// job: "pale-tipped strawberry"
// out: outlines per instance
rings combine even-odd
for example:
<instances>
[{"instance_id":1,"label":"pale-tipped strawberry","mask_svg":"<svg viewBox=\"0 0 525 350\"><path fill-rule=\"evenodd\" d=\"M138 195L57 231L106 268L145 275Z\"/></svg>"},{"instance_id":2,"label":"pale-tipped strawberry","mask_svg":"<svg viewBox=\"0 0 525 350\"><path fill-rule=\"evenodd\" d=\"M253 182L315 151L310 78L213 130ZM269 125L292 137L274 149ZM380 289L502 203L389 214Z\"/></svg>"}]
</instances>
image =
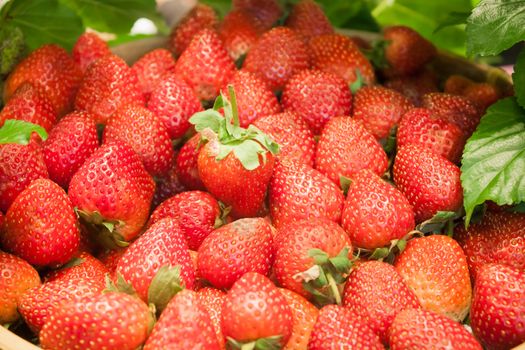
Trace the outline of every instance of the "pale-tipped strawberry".
<instances>
[{"instance_id":1,"label":"pale-tipped strawberry","mask_svg":"<svg viewBox=\"0 0 525 350\"><path fill-rule=\"evenodd\" d=\"M423 96L429 93L438 92L437 80L435 75L431 72L427 70L423 70L422 72L409 76L396 77L385 81L384 86L399 92L405 96L410 102L416 106L421 106Z\"/></svg>"},{"instance_id":2,"label":"pale-tipped strawberry","mask_svg":"<svg viewBox=\"0 0 525 350\"><path fill-rule=\"evenodd\" d=\"M403 193L413 207L416 215L416 221L418 223L431 218L439 211L455 211L461 208L463 201L463 191L461 187L460 176L460 168L442 156L418 145L407 145L398 149L393 169L393 175L394 181L399 190Z\"/></svg>"},{"instance_id":3,"label":"pale-tipped strawberry","mask_svg":"<svg viewBox=\"0 0 525 350\"><path fill-rule=\"evenodd\" d=\"M303 350L307 348L310 336L318 315L319 311L317 308L306 299L299 294L287 289L283 288L279 290L286 300L292 313L293 323L292 333L287 343L282 350Z\"/></svg>"},{"instance_id":4,"label":"pale-tipped strawberry","mask_svg":"<svg viewBox=\"0 0 525 350\"><path fill-rule=\"evenodd\" d=\"M270 29L282 15L283 11L279 4L277 0L232 0L232 6L234 10L240 10L248 12L260 22L265 30Z\"/></svg>"},{"instance_id":5,"label":"pale-tipped strawberry","mask_svg":"<svg viewBox=\"0 0 525 350\"><path fill-rule=\"evenodd\" d=\"M233 60L237 61L240 58L247 53L256 42L264 30L262 25L257 18L252 15L248 12L243 10L233 10L226 15L221 23L218 31L226 49Z\"/></svg>"},{"instance_id":6,"label":"pale-tipped strawberry","mask_svg":"<svg viewBox=\"0 0 525 350\"><path fill-rule=\"evenodd\" d=\"M167 49L159 48L149 52L143 56L132 65L131 68L136 73L140 87L147 101L155 87L163 78L167 74L174 71L175 63L175 59Z\"/></svg>"},{"instance_id":7,"label":"pale-tipped strawberry","mask_svg":"<svg viewBox=\"0 0 525 350\"><path fill-rule=\"evenodd\" d=\"M313 133L318 136L326 123L333 117L350 115L352 104L352 95L349 88L343 79L331 73L317 70L305 70L293 76L288 82L284 88L281 101L284 110L294 112L303 118L308 124Z\"/></svg>"},{"instance_id":8,"label":"pale-tipped strawberry","mask_svg":"<svg viewBox=\"0 0 525 350\"><path fill-rule=\"evenodd\" d=\"M286 20L286 26L287 26L295 30L307 40L315 36L325 34L330 34L334 32L334 29L319 4L318 4L312 0L302 0L294 5L289 15Z\"/></svg>"},{"instance_id":9,"label":"pale-tipped strawberry","mask_svg":"<svg viewBox=\"0 0 525 350\"><path fill-rule=\"evenodd\" d=\"M214 330L217 336L217 339L221 349L225 349L225 341L224 337L222 333L221 324L221 320L222 306L226 297L226 293L218 289L213 288L209 287L205 287L197 290L197 298L202 306L206 309L210 317L211 322Z\"/></svg>"},{"instance_id":10,"label":"pale-tipped strawberry","mask_svg":"<svg viewBox=\"0 0 525 350\"><path fill-rule=\"evenodd\" d=\"M198 169L198 157L200 148L199 144L201 136L198 134L190 138L181 148L176 158L176 170L182 184L189 190L206 190L206 189L199 176Z\"/></svg>"},{"instance_id":11,"label":"pale-tipped strawberry","mask_svg":"<svg viewBox=\"0 0 525 350\"><path fill-rule=\"evenodd\" d=\"M98 35L94 33L90 32L86 32L79 36L72 50L73 59L77 65L80 69L82 73L85 73L87 69L93 62L102 57L111 54L108 44Z\"/></svg>"}]
</instances>

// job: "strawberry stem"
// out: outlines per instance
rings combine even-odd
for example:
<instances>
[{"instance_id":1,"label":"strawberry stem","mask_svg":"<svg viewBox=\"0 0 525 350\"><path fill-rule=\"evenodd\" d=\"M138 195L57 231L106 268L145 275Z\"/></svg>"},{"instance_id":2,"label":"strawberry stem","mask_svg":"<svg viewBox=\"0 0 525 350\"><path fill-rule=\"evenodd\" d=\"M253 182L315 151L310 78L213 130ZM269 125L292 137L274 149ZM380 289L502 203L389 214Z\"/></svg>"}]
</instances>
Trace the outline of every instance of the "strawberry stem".
<instances>
[{"instance_id":1,"label":"strawberry stem","mask_svg":"<svg viewBox=\"0 0 525 350\"><path fill-rule=\"evenodd\" d=\"M339 289L337 283L334 278L330 273L327 273L326 275L331 292L334 298L337 305L341 305L341 297Z\"/></svg>"},{"instance_id":2,"label":"strawberry stem","mask_svg":"<svg viewBox=\"0 0 525 350\"><path fill-rule=\"evenodd\" d=\"M230 99L230 103L231 105L233 118L234 126L238 127L240 123L238 113L237 106L236 97L233 86L232 85L228 85L228 91Z\"/></svg>"}]
</instances>

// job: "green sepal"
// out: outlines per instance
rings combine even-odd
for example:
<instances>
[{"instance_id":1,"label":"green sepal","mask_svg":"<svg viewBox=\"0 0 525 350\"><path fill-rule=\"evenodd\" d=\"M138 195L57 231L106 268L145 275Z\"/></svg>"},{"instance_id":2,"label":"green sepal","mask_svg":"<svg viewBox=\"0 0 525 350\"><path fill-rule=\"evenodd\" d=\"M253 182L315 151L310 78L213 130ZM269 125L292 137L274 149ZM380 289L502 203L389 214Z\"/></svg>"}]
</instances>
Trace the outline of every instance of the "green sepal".
<instances>
[{"instance_id":1,"label":"green sepal","mask_svg":"<svg viewBox=\"0 0 525 350\"><path fill-rule=\"evenodd\" d=\"M123 276L119 273L117 273L116 276L117 280L115 284L107 273L105 277L106 287L103 291L103 293L114 292L118 292L127 294L133 296L138 297L137 293L133 286L125 280Z\"/></svg>"},{"instance_id":2,"label":"green sepal","mask_svg":"<svg viewBox=\"0 0 525 350\"><path fill-rule=\"evenodd\" d=\"M453 228L453 222L461 217L461 215L455 212L447 211L438 211L433 217L423 222L416 226L416 230L422 232L423 234L436 233L441 233L446 227L449 231L451 223Z\"/></svg>"},{"instance_id":3,"label":"green sepal","mask_svg":"<svg viewBox=\"0 0 525 350\"><path fill-rule=\"evenodd\" d=\"M382 260L388 256L390 252L389 248L385 247L380 247L382 248L376 248L370 256L369 259L378 260Z\"/></svg>"},{"instance_id":4,"label":"green sepal","mask_svg":"<svg viewBox=\"0 0 525 350\"><path fill-rule=\"evenodd\" d=\"M223 202L219 201L220 214L216 217L214 224L214 228L216 229L222 226L227 223L228 219L228 215L230 214L232 207L230 206L226 206Z\"/></svg>"},{"instance_id":5,"label":"green sepal","mask_svg":"<svg viewBox=\"0 0 525 350\"><path fill-rule=\"evenodd\" d=\"M9 119L5 121L4 125L0 129L0 144L13 144L28 145L32 135L34 131L39 135L41 139L45 141L47 139L48 135L45 129L39 125L20 120Z\"/></svg>"},{"instance_id":6,"label":"green sepal","mask_svg":"<svg viewBox=\"0 0 525 350\"><path fill-rule=\"evenodd\" d=\"M372 43L372 49L363 50L364 54L376 69L384 69L389 67L388 63L385 56L385 50L390 43L390 41L381 39L382 40L377 40Z\"/></svg>"},{"instance_id":7,"label":"green sepal","mask_svg":"<svg viewBox=\"0 0 525 350\"><path fill-rule=\"evenodd\" d=\"M246 342L240 342L230 337L227 337L227 349L236 350L277 350L281 349L284 345L282 342L282 335L277 335L279 336L274 336L263 338L258 339L254 341Z\"/></svg>"},{"instance_id":8,"label":"green sepal","mask_svg":"<svg viewBox=\"0 0 525 350\"><path fill-rule=\"evenodd\" d=\"M107 220L97 211L89 213L89 212L76 208L74 209L80 221L85 227L92 238L94 240L102 246L109 249L114 249L128 246L129 244L120 233L118 229L124 225L124 222L119 220Z\"/></svg>"},{"instance_id":9,"label":"green sepal","mask_svg":"<svg viewBox=\"0 0 525 350\"><path fill-rule=\"evenodd\" d=\"M184 289L184 286L180 277L180 266L171 267L166 265L161 267L152 280L148 292L148 303L155 305L156 309L159 314L163 311L169 302L176 294Z\"/></svg>"},{"instance_id":10,"label":"green sepal","mask_svg":"<svg viewBox=\"0 0 525 350\"><path fill-rule=\"evenodd\" d=\"M61 266L61 270L71 268L79 265L85 262L85 259L77 257L74 257L65 264Z\"/></svg>"},{"instance_id":11,"label":"green sepal","mask_svg":"<svg viewBox=\"0 0 525 350\"><path fill-rule=\"evenodd\" d=\"M340 186L342 190L345 197L346 197L347 194L351 184L352 184L352 180L349 178L342 175L341 174L339 178L340 182Z\"/></svg>"},{"instance_id":12,"label":"green sepal","mask_svg":"<svg viewBox=\"0 0 525 350\"><path fill-rule=\"evenodd\" d=\"M383 148L383 149L387 155L392 156L393 156L396 150L397 140L397 131L398 127L399 126L395 125L390 129L389 134L386 138L380 140L380 143Z\"/></svg>"},{"instance_id":13,"label":"green sepal","mask_svg":"<svg viewBox=\"0 0 525 350\"><path fill-rule=\"evenodd\" d=\"M352 94L354 94L365 85L361 72L359 69L357 69L355 70L356 76L356 80L349 85L350 91L351 89Z\"/></svg>"}]
</instances>

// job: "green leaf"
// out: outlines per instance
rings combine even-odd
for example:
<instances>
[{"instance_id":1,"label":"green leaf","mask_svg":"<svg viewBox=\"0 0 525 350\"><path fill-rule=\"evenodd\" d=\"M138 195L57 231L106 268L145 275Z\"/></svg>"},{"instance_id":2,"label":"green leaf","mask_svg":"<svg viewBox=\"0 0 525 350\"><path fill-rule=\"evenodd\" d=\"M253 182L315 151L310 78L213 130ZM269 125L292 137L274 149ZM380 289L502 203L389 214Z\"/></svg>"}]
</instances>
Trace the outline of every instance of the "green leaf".
<instances>
[{"instance_id":1,"label":"green leaf","mask_svg":"<svg viewBox=\"0 0 525 350\"><path fill-rule=\"evenodd\" d=\"M343 1L324 0L316 0L321 6L333 26L341 28L350 28L377 32L381 29L376 21L372 16L368 6L367 1L363 0Z\"/></svg>"},{"instance_id":2,"label":"green leaf","mask_svg":"<svg viewBox=\"0 0 525 350\"><path fill-rule=\"evenodd\" d=\"M474 9L467 21L466 33L467 37L467 53L469 56L478 55L484 56L497 54L517 43L522 41L525 37L525 5L525 1L519 0L484 0Z\"/></svg>"},{"instance_id":3,"label":"green leaf","mask_svg":"<svg viewBox=\"0 0 525 350\"><path fill-rule=\"evenodd\" d=\"M31 123L23 121L10 119L6 121L0 130L0 144L14 143L16 144L27 145L33 132L35 132L39 135L42 140L46 140L48 136L44 128L38 125Z\"/></svg>"},{"instance_id":4,"label":"green leaf","mask_svg":"<svg viewBox=\"0 0 525 350\"><path fill-rule=\"evenodd\" d=\"M199 0L200 3L205 4L213 8L216 12L219 17L222 18L231 10L231 0Z\"/></svg>"},{"instance_id":5,"label":"green leaf","mask_svg":"<svg viewBox=\"0 0 525 350\"><path fill-rule=\"evenodd\" d=\"M467 20L471 13L472 12L450 12L445 19L440 22L438 26L434 31L435 34L446 27L463 24L466 24Z\"/></svg>"},{"instance_id":6,"label":"green leaf","mask_svg":"<svg viewBox=\"0 0 525 350\"><path fill-rule=\"evenodd\" d=\"M475 207L487 200L491 200L500 205L511 205L525 201L525 179L523 175L525 171L525 111L519 106L515 97L510 97L499 101L491 106L481 121L477 129L468 141L464 150L461 171L461 179L464 192L464 205L466 213L465 223L467 227Z\"/></svg>"},{"instance_id":7,"label":"green leaf","mask_svg":"<svg viewBox=\"0 0 525 350\"><path fill-rule=\"evenodd\" d=\"M512 78L514 85L515 94L517 101L521 107L525 108L525 49L522 49L519 54L517 58L516 62L514 66L514 73L512 74Z\"/></svg>"},{"instance_id":8,"label":"green leaf","mask_svg":"<svg viewBox=\"0 0 525 350\"><path fill-rule=\"evenodd\" d=\"M25 43L23 34L20 28L8 25L0 29L0 77L9 73L20 60L23 56L25 51Z\"/></svg>"}]
</instances>

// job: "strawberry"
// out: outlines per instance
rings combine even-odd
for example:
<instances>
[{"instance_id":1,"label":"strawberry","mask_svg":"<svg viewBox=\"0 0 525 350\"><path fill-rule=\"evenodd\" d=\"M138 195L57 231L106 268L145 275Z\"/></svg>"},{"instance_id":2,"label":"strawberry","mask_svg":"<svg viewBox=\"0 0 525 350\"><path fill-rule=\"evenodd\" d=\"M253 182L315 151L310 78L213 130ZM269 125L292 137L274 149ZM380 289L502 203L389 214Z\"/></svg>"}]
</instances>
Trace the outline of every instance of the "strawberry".
<instances>
[{"instance_id":1,"label":"strawberry","mask_svg":"<svg viewBox=\"0 0 525 350\"><path fill-rule=\"evenodd\" d=\"M349 38L343 35L342 34L325 34L314 37L309 41L309 51L312 62L312 68L328 72L330 72L343 78L349 85L359 80L358 71L363 81L367 85L372 85L375 81L375 76L372 64L368 60L361 52L356 44Z\"/></svg>"},{"instance_id":2,"label":"strawberry","mask_svg":"<svg viewBox=\"0 0 525 350\"><path fill-rule=\"evenodd\" d=\"M272 138L276 142L280 145L280 150L276 159L288 158L295 161L302 161L313 168L314 162L316 145L313 134L304 119L295 113L291 112L285 112L259 117L252 124Z\"/></svg>"},{"instance_id":3,"label":"strawberry","mask_svg":"<svg viewBox=\"0 0 525 350\"><path fill-rule=\"evenodd\" d=\"M243 69L256 74L267 83L270 88L274 91L281 90L292 76L301 71L310 67L309 58L306 46L296 32L286 27L275 27L261 36L259 40L250 50L247 55L243 65Z\"/></svg>"},{"instance_id":4,"label":"strawberry","mask_svg":"<svg viewBox=\"0 0 525 350\"><path fill-rule=\"evenodd\" d=\"M461 208L463 201L463 193L460 180L460 169L444 157L418 145L407 145L398 149L393 169L393 175L394 181L398 188L405 196L413 207L416 215L416 222L421 222L430 218L438 211L455 211Z\"/></svg>"},{"instance_id":5,"label":"strawberry","mask_svg":"<svg viewBox=\"0 0 525 350\"><path fill-rule=\"evenodd\" d=\"M129 247L129 246L125 247L119 247L115 249L107 249L102 251L97 257L102 262L109 272L110 276L116 276L115 272L119 261L122 256Z\"/></svg>"},{"instance_id":6,"label":"strawberry","mask_svg":"<svg viewBox=\"0 0 525 350\"><path fill-rule=\"evenodd\" d=\"M257 41L263 30L262 25L255 16L254 18L248 11L239 10L233 10L225 16L219 28L219 34L223 43L231 58L236 61L248 52Z\"/></svg>"},{"instance_id":7,"label":"strawberry","mask_svg":"<svg viewBox=\"0 0 525 350\"><path fill-rule=\"evenodd\" d=\"M362 121L365 128L378 139L384 139L388 137L393 127L397 125L403 115L413 106L411 102L399 92L380 86L365 86L358 90L354 97L353 106L353 115L354 119Z\"/></svg>"},{"instance_id":8,"label":"strawberry","mask_svg":"<svg viewBox=\"0 0 525 350\"><path fill-rule=\"evenodd\" d=\"M435 312L419 309L407 309L398 313L393 322L389 330L389 345L391 350L397 350L420 349L424 350L443 349L472 350L482 350L481 346L475 338L461 324Z\"/></svg>"},{"instance_id":9,"label":"strawberry","mask_svg":"<svg viewBox=\"0 0 525 350\"><path fill-rule=\"evenodd\" d=\"M87 69L93 62L102 57L111 54L111 52L107 44L101 37L94 33L90 32L86 32L79 36L72 50L73 59L77 65L80 69L82 73L85 73Z\"/></svg>"},{"instance_id":10,"label":"strawberry","mask_svg":"<svg viewBox=\"0 0 525 350\"><path fill-rule=\"evenodd\" d=\"M138 299L124 293L106 293L87 298L64 306L51 315L39 335L41 345L44 349L55 350L70 350L82 348L86 350L105 349L134 350L146 340L148 333L148 329L153 321L147 305ZM96 331L92 330L96 325Z\"/></svg>"},{"instance_id":11,"label":"strawberry","mask_svg":"<svg viewBox=\"0 0 525 350\"><path fill-rule=\"evenodd\" d=\"M145 344L144 350L171 349L196 349L217 350L221 349L214 330L212 322L206 308L200 302L196 292L189 290L184 290L175 295L159 318Z\"/></svg>"},{"instance_id":12,"label":"strawberry","mask_svg":"<svg viewBox=\"0 0 525 350\"><path fill-rule=\"evenodd\" d=\"M368 325L381 339L383 343L387 343L387 332L397 314L403 310L411 308L419 308L420 306L418 299L411 289L404 283L402 278L392 265L378 261L367 261L357 266L349 275L345 288L343 300L344 307L359 316L362 320L366 321Z\"/></svg>"},{"instance_id":13,"label":"strawberry","mask_svg":"<svg viewBox=\"0 0 525 350\"><path fill-rule=\"evenodd\" d=\"M75 95L82 77L82 73L66 50L54 44L48 44L39 48L34 51L15 67L5 82L4 91L4 101L8 101L15 92L25 81L41 87L45 92L48 98L58 115L63 115L71 109Z\"/></svg>"},{"instance_id":14,"label":"strawberry","mask_svg":"<svg viewBox=\"0 0 525 350\"><path fill-rule=\"evenodd\" d=\"M301 116L307 123L315 135L319 134L328 120L332 117L350 115L352 104L352 96L350 90L344 80L334 74L317 70L305 70L298 73L291 78L284 88L281 101L284 110L294 112Z\"/></svg>"},{"instance_id":15,"label":"strawberry","mask_svg":"<svg viewBox=\"0 0 525 350\"><path fill-rule=\"evenodd\" d=\"M170 217L176 219L188 243L189 249L197 250L203 241L214 229L219 227L222 223L221 218L221 209L217 200L207 192L197 191L187 191L176 195L168 199L159 205L151 215L149 221L148 225L151 225L164 218Z\"/></svg>"},{"instance_id":16,"label":"strawberry","mask_svg":"<svg viewBox=\"0 0 525 350\"><path fill-rule=\"evenodd\" d=\"M445 81L444 92L446 93L463 96L467 98L478 107L481 111L485 111L488 107L494 103L503 96L497 87L489 83L484 82L480 83L477 83L461 75L452 75Z\"/></svg>"},{"instance_id":17,"label":"strawberry","mask_svg":"<svg viewBox=\"0 0 525 350\"><path fill-rule=\"evenodd\" d=\"M366 323L348 309L334 305L327 305L320 310L309 340L308 346L308 350L354 349L385 350L380 339Z\"/></svg>"},{"instance_id":18,"label":"strawberry","mask_svg":"<svg viewBox=\"0 0 525 350\"><path fill-rule=\"evenodd\" d=\"M222 308L226 295L226 293L218 289L213 288L209 287L205 287L198 290L197 294L197 298L199 302L207 311L210 317L213 328L217 336L218 342L221 349L225 349L225 342L224 338L222 334L221 323L221 316Z\"/></svg>"},{"instance_id":19,"label":"strawberry","mask_svg":"<svg viewBox=\"0 0 525 350\"><path fill-rule=\"evenodd\" d=\"M180 181L175 162L176 154L175 154L172 160L172 164L170 168L167 173L162 176L158 176L154 179L156 184L154 196L152 202L152 209L156 207L169 198L186 190L185 186Z\"/></svg>"},{"instance_id":20,"label":"strawberry","mask_svg":"<svg viewBox=\"0 0 525 350\"><path fill-rule=\"evenodd\" d=\"M96 125L91 115L85 112L73 112L62 118L49 134L48 138L42 145L44 158L51 181L52 180L64 188L68 187L72 177L81 166L94 152L98 148L99 144Z\"/></svg>"},{"instance_id":21,"label":"strawberry","mask_svg":"<svg viewBox=\"0 0 525 350\"><path fill-rule=\"evenodd\" d=\"M466 88L472 85L475 82L465 76L459 75L452 75L447 78L444 84L444 92L449 94L458 95L462 95Z\"/></svg>"},{"instance_id":22,"label":"strawberry","mask_svg":"<svg viewBox=\"0 0 525 350\"><path fill-rule=\"evenodd\" d=\"M6 120L12 119L17 120L21 120L42 126L45 130L49 131L57 121L57 114L53 105L48 98L43 88L28 82L24 82L20 86L13 95L0 112L0 127L4 124Z\"/></svg>"},{"instance_id":23,"label":"strawberry","mask_svg":"<svg viewBox=\"0 0 525 350\"><path fill-rule=\"evenodd\" d=\"M147 108L155 114L163 123L168 131L170 138L174 139L182 137L186 133L190 127L189 118L194 114L203 110L202 106L198 98L190 86L183 80L178 77L174 74L167 74L152 90L147 106Z\"/></svg>"},{"instance_id":24,"label":"strawberry","mask_svg":"<svg viewBox=\"0 0 525 350\"><path fill-rule=\"evenodd\" d=\"M78 249L80 238L80 234L72 204L63 189L55 183L48 179L36 179L17 196L7 212L5 222L5 231L0 237L1 244L6 250L15 254L31 264L41 266L53 266L65 263L71 259Z\"/></svg>"},{"instance_id":25,"label":"strawberry","mask_svg":"<svg viewBox=\"0 0 525 350\"><path fill-rule=\"evenodd\" d=\"M307 300L300 295L287 289L279 289L279 290L286 300L292 313L293 323L292 333L287 343L282 350L302 350L307 348L309 338L319 312L317 308Z\"/></svg>"},{"instance_id":26,"label":"strawberry","mask_svg":"<svg viewBox=\"0 0 525 350\"><path fill-rule=\"evenodd\" d=\"M342 226L348 234L352 242L358 247L371 250L388 245L392 240L401 239L415 227L414 214L412 207L402 193L392 185L384 181L370 170L364 169L354 176L348 190L342 213Z\"/></svg>"},{"instance_id":27,"label":"strawberry","mask_svg":"<svg viewBox=\"0 0 525 350\"><path fill-rule=\"evenodd\" d=\"M286 20L286 26L287 26L296 31L307 40L315 36L325 34L330 34L334 32L332 25L320 6L312 0L302 0L295 4Z\"/></svg>"},{"instance_id":28,"label":"strawberry","mask_svg":"<svg viewBox=\"0 0 525 350\"><path fill-rule=\"evenodd\" d=\"M201 277L210 282L215 288L229 288L242 276L248 272L257 272L264 275L268 275L273 262L274 254L272 231L271 225L262 218L244 218L225 225L211 232L204 240L198 250L198 272Z\"/></svg>"},{"instance_id":29,"label":"strawberry","mask_svg":"<svg viewBox=\"0 0 525 350\"><path fill-rule=\"evenodd\" d=\"M232 3L233 10L242 10L248 12L260 22L265 30L270 29L281 16L283 11L276 0L233 0Z\"/></svg>"},{"instance_id":30,"label":"strawberry","mask_svg":"<svg viewBox=\"0 0 525 350\"><path fill-rule=\"evenodd\" d=\"M0 281L0 324L5 324L12 323L18 320L20 316L17 310L17 305L23 293L28 289L39 286L41 283L38 273L28 262L14 255L6 253L0 251L0 274L2 278Z\"/></svg>"},{"instance_id":31,"label":"strawberry","mask_svg":"<svg viewBox=\"0 0 525 350\"><path fill-rule=\"evenodd\" d=\"M525 221L525 214L504 212L494 212L488 211L479 223L472 224L466 229L461 225L456 228L454 232L454 237L459 243L466 254L472 279L475 280L481 267L488 263L495 263L502 264L520 269L525 269L525 231L522 226Z\"/></svg>"},{"instance_id":32,"label":"strawberry","mask_svg":"<svg viewBox=\"0 0 525 350\"><path fill-rule=\"evenodd\" d=\"M210 29L203 29L197 33L188 46L181 55L176 63L175 72L178 76L185 80L195 93L202 100L214 100L219 94L219 90L229 79L236 70L235 63L224 47L217 33Z\"/></svg>"},{"instance_id":33,"label":"strawberry","mask_svg":"<svg viewBox=\"0 0 525 350\"><path fill-rule=\"evenodd\" d=\"M254 349L263 349L259 343L273 344L274 348L282 348L291 336L293 324L292 313L284 296L280 293L278 288L266 277L256 272L250 272L243 275L229 290L223 303L221 325L224 336L228 339L229 347L235 349L241 349L242 345L246 348L248 343L255 344Z\"/></svg>"},{"instance_id":34,"label":"strawberry","mask_svg":"<svg viewBox=\"0 0 525 350\"><path fill-rule=\"evenodd\" d=\"M174 155L171 141L167 131L164 125L155 115L155 114L144 107L137 105L125 105L118 109L108 120L104 129L103 142L106 143L118 140L122 141L131 146L136 153L140 156L146 170L153 176L166 174L171 167Z\"/></svg>"},{"instance_id":35,"label":"strawberry","mask_svg":"<svg viewBox=\"0 0 525 350\"><path fill-rule=\"evenodd\" d=\"M176 170L182 184L189 190L204 190L206 189L199 176L198 169L198 156L200 148L199 144L201 136L198 134L190 138L181 148L176 158Z\"/></svg>"},{"instance_id":36,"label":"strawberry","mask_svg":"<svg viewBox=\"0 0 525 350\"><path fill-rule=\"evenodd\" d=\"M198 3L176 26L172 28L168 44L168 48L177 56L181 55L183 51L187 48L194 36L202 29L215 29L218 25L219 21L215 12L212 7Z\"/></svg>"},{"instance_id":37,"label":"strawberry","mask_svg":"<svg viewBox=\"0 0 525 350\"><path fill-rule=\"evenodd\" d=\"M474 289L474 296L470 313L471 325L475 335L487 349L509 349L525 342L525 329L523 325L523 316L525 312L525 304L521 301L525 300L525 290L523 286L525 282L525 275L523 270L498 264L485 264L478 272Z\"/></svg>"},{"instance_id":38,"label":"strawberry","mask_svg":"<svg viewBox=\"0 0 525 350\"><path fill-rule=\"evenodd\" d=\"M175 66L175 60L172 55L167 49L159 48L149 52L143 56L132 65L131 69L136 73L140 87L147 101L155 87L162 80L163 76L173 71Z\"/></svg>"},{"instance_id":39,"label":"strawberry","mask_svg":"<svg viewBox=\"0 0 525 350\"><path fill-rule=\"evenodd\" d=\"M307 165L301 162L298 162L287 159L283 159L276 164L269 188L269 199L270 211L273 225L278 229L288 222L298 221L302 219L325 218L336 222L340 221L344 197L341 190L323 174Z\"/></svg>"},{"instance_id":40,"label":"strawberry","mask_svg":"<svg viewBox=\"0 0 525 350\"><path fill-rule=\"evenodd\" d=\"M464 252L456 241L446 235L433 235L425 237L412 239L408 243L405 249L396 259L394 266L407 284L417 296L423 308L439 313L457 321L463 320L467 314L469 309L472 295L468 266ZM427 258L432 255L432 259Z\"/></svg>"},{"instance_id":41,"label":"strawberry","mask_svg":"<svg viewBox=\"0 0 525 350\"><path fill-rule=\"evenodd\" d=\"M139 156L130 147L119 140L103 145L89 158L75 174L70 183L68 193L73 205L78 208L78 212L84 223L94 231L100 233L99 238L108 245L115 243L122 245L136 237L148 217L155 186L153 180L143 166Z\"/></svg>"},{"instance_id":42,"label":"strawberry","mask_svg":"<svg viewBox=\"0 0 525 350\"><path fill-rule=\"evenodd\" d=\"M357 174L361 169L368 169L380 176L387 170L388 164L388 159L386 154L381 146L378 142L364 127L361 123L349 117L334 117L325 126L322 132L317 146L315 164L317 170L324 174L334 182L339 185L341 176L351 178Z\"/></svg>"},{"instance_id":43,"label":"strawberry","mask_svg":"<svg viewBox=\"0 0 525 350\"><path fill-rule=\"evenodd\" d=\"M97 124L105 124L108 118L126 104L135 103L140 105L144 105L144 96L140 88L136 74L121 58L115 55L107 55L97 60L90 66L86 72L78 90L75 101L75 109L87 111L92 114Z\"/></svg>"},{"instance_id":44,"label":"strawberry","mask_svg":"<svg viewBox=\"0 0 525 350\"><path fill-rule=\"evenodd\" d=\"M67 279L74 280L95 279L101 281L103 281L109 271L102 262L88 253L82 252L61 268L57 270L52 270L44 275L44 282L48 282Z\"/></svg>"},{"instance_id":45,"label":"strawberry","mask_svg":"<svg viewBox=\"0 0 525 350\"><path fill-rule=\"evenodd\" d=\"M426 94L438 91L437 80L435 76L432 72L425 70L410 76L402 76L393 78L386 81L383 86L399 92L405 96L410 102L416 106L421 106L422 101L422 97Z\"/></svg>"}]
</instances>

